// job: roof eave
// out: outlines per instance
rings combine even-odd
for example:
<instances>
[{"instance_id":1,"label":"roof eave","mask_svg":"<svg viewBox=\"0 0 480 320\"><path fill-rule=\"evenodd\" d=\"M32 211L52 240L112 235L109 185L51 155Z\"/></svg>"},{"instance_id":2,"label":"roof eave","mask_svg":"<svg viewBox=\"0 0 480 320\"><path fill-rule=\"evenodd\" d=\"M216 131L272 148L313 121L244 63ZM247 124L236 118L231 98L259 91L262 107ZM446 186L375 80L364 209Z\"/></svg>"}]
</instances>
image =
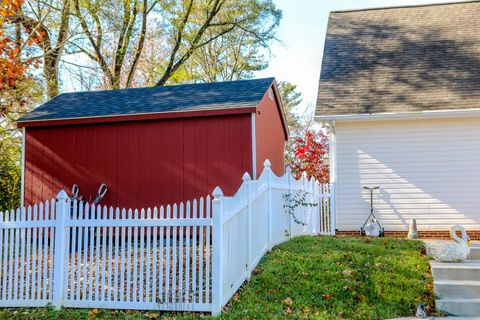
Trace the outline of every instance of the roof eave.
<instances>
[{"instance_id":1,"label":"roof eave","mask_svg":"<svg viewBox=\"0 0 480 320\"><path fill-rule=\"evenodd\" d=\"M396 120L407 120L424 119L447 118L460 118L476 116L480 116L480 108L476 108L474 109L452 110L426 111L412 112L385 113L363 114L326 115L322 116L315 115L315 122L346 121L373 121Z\"/></svg>"},{"instance_id":2,"label":"roof eave","mask_svg":"<svg viewBox=\"0 0 480 320\"><path fill-rule=\"evenodd\" d=\"M256 112L257 106L245 106L241 107L220 109L209 109L185 111L161 112L153 113L113 115L85 117L54 119L45 119L33 120L17 121L17 127L19 128L54 126L71 125L120 122L153 120L179 118L197 117L216 116L239 114L243 114Z\"/></svg>"}]
</instances>

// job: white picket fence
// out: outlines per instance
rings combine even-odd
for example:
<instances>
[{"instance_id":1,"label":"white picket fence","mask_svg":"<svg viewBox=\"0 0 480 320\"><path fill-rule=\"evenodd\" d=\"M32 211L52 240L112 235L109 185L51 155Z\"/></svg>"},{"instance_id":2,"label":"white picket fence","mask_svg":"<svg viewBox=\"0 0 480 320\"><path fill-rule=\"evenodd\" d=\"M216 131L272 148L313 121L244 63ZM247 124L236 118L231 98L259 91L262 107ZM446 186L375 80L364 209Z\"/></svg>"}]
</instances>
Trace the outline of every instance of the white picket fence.
<instances>
[{"instance_id":1,"label":"white picket fence","mask_svg":"<svg viewBox=\"0 0 480 320\"><path fill-rule=\"evenodd\" d=\"M63 190L55 199L30 207L0 213L0 307L30 307L51 305L58 307L100 308L213 312L217 314L249 276L264 254L275 245L301 234L334 234L334 219L330 212L328 187L306 179L295 180L289 171L282 177L274 176L267 159L261 178L252 181L245 173L243 184L233 197L224 197L219 187L214 190L213 196L170 206L137 210L101 207L70 200ZM294 216L301 224L295 223L292 215L285 210L285 195L303 193L309 205L295 208Z\"/></svg>"}]
</instances>

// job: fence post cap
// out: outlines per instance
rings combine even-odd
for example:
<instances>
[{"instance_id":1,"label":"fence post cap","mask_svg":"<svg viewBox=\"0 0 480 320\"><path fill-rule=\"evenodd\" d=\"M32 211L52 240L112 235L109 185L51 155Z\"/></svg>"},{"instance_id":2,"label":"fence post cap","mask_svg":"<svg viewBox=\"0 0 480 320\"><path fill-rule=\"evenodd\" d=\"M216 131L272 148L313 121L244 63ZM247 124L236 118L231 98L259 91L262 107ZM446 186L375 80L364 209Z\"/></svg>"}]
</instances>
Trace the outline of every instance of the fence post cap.
<instances>
[{"instance_id":1,"label":"fence post cap","mask_svg":"<svg viewBox=\"0 0 480 320\"><path fill-rule=\"evenodd\" d=\"M285 170L287 173L291 173L292 171L293 170L289 167L291 166L287 166Z\"/></svg>"},{"instance_id":2,"label":"fence post cap","mask_svg":"<svg viewBox=\"0 0 480 320\"><path fill-rule=\"evenodd\" d=\"M243 176L242 175L242 180L245 181L250 181L251 179L251 178L248 172L245 172Z\"/></svg>"},{"instance_id":3,"label":"fence post cap","mask_svg":"<svg viewBox=\"0 0 480 320\"><path fill-rule=\"evenodd\" d=\"M302 178L307 178L307 174L306 171L303 171L302 174Z\"/></svg>"},{"instance_id":4,"label":"fence post cap","mask_svg":"<svg viewBox=\"0 0 480 320\"><path fill-rule=\"evenodd\" d=\"M264 167L266 168L270 168L271 166L271 161L270 163L269 159L266 159L264 162Z\"/></svg>"},{"instance_id":5,"label":"fence post cap","mask_svg":"<svg viewBox=\"0 0 480 320\"><path fill-rule=\"evenodd\" d=\"M57 195L57 200L67 200L69 198L67 194L64 190L61 190Z\"/></svg>"},{"instance_id":6,"label":"fence post cap","mask_svg":"<svg viewBox=\"0 0 480 320\"><path fill-rule=\"evenodd\" d=\"M220 187L218 186L213 190L212 195L213 195L215 199L219 198L223 196L223 193Z\"/></svg>"}]
</instances>

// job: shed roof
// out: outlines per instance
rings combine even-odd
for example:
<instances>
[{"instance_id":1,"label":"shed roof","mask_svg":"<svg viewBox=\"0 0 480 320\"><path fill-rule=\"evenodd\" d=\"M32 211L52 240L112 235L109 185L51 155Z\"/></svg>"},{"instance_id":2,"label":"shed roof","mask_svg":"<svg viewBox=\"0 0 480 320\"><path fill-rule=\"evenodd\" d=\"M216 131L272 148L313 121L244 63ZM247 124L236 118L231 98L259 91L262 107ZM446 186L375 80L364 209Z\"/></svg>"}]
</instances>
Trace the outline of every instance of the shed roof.
<instances>
[{"instance_id":1,"label":"shed roof","mask_svg":"<svg viewBox=\"0 0 480 320\"><path fill-rule=\"evenodd\" d=\"M165 86L88 92L66 93L60 95L35 109L31 112L17 120L20 126L30 122L63 120L71 119L144 115L166 113L177 113L218 110L232 111L239 108L256 107L274 81L274 78L264 78L260 79L221 82Z\"/></svg>"},{"instance_id":2,"label":"shed roof","mask_svg":"<svg viewBox=\"0 0 480 320\"><path fill-rule=\"evenodd\" d=\"M453 3L332 12L329 19L317 100L316 117L327 117L333 115L416 112L425 111L468 109L480 108L480 1L470 1Z\"/></svg>"}]
</instances>

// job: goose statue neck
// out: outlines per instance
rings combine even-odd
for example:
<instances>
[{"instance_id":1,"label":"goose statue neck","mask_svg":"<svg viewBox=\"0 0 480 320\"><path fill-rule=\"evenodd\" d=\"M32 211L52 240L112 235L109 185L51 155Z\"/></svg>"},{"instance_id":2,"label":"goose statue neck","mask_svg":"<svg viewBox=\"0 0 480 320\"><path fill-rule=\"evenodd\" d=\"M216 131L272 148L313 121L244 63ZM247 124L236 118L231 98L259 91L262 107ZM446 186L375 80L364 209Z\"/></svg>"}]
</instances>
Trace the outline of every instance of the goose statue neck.
<instances>
[{"instance_id":1,"label":"goose statue neck","mask_svg":"<svg viewBox=\"0 0 480 320\"><path fill-rule=\"evenodd\" d=\"M470 248L471 244L470 239L468 236L464 227L459 225L455 225L451 227L450 231L450 235L452 239L463 246ZM461 232L461 238L457 236L456 230Z\"/></svg>"}]
</instances>

